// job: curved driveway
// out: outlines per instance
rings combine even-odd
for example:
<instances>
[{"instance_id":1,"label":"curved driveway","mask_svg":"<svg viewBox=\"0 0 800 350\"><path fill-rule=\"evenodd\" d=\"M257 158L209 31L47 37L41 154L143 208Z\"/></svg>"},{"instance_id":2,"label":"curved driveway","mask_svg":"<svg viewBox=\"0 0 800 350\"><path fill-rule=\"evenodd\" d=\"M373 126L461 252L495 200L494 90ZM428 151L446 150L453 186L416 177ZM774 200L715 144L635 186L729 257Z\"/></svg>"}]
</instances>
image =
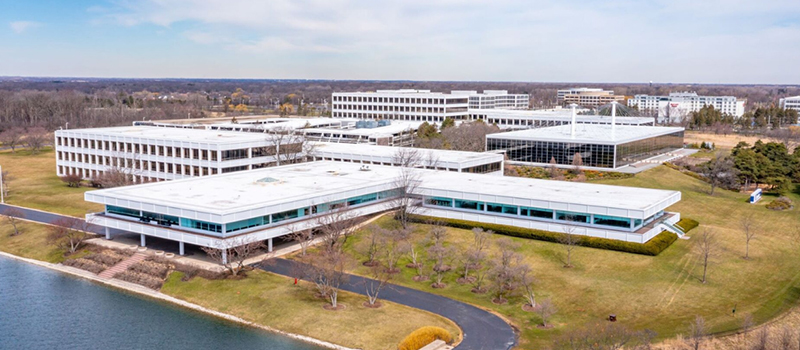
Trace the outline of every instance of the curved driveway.
<instances>
[{"instance_id":1,"label":"curved driveway","mask_svg":"<svg viewBox=\"0 0 800 350\"><path fill-rule=\"evenodd\" d=\"M497 316L489 312L471 305L441 296L397 285L390 285L381 291L380 299L389 301L438 314L455 322L463 330L463 340L456 348L460 350L507 350L516 344L516 336L512 328L507 323ZM259 267L266 271L291 277L297 277L292 274L299 269L291 267L298 262L277 258ZM364 295L364 277L349 275L348 281L341 286L342 290Z\"/></svg>"},{"instance_id":2,"label":"curved driveway","mask_svg":"<svg viewBox=\"0 0 800 350\"><path fill-rule=\"evenodd\" d=\"M471 305L441 296L401 286L391 284L380 293L381 299L438 314L455 322L461 329L463 333L463 341L457 346L457 350L507 350L516 344L516 335L510 325L497 316L484 310ZM295 277L291 271L299 271L292 267L296 262L284 259L276 258L264 266L260 266L263 270L282 275ZM24 212L26 220L48 224L66 215L14 206ZM364 277L350 275L348 280L340 289L359 294L364 295ZM95 226L91 230L98 234L103 234L103 228ZM0 204L0 213L11 206ZM124 231L112 230L113 235Z\"/></svg>"}]
</instances>

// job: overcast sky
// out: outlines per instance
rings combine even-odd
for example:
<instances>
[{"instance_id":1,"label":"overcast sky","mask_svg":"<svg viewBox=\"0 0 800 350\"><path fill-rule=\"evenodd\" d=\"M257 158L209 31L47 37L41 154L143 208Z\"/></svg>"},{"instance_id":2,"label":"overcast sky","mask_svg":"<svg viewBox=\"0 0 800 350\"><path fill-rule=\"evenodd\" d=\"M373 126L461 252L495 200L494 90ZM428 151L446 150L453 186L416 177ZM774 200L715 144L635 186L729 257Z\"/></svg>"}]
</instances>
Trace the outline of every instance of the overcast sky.
<instances>
[{"instance_id":1,"label":"overcast sky","mask_svg":"<svg viewBox=\"0 0 800 350\"><path fill-rule=\"evenodd\" d=\"M381 80L463 80L576 82L671 82L800 84L800 1L766 0L563 1L381 0L205 0L23 1L0 0L0 76L53 76L116 77L372 79Z\"/></svg>"}]
</instances>

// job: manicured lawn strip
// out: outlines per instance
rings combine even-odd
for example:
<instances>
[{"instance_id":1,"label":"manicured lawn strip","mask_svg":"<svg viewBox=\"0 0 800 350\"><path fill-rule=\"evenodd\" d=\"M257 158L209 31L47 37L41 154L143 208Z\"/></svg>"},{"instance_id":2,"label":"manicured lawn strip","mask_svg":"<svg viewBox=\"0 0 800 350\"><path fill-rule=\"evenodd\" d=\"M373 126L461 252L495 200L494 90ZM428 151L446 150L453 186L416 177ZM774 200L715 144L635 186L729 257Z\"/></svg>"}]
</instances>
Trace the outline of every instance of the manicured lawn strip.
<instances>
[{"instance_id":1,"label":"manicured lawn strip","mask_svg":"<svg viewBox=\"0 0 800 350\"><path fill-rule=\"evenodd\" d=\"M12 179L8 182L10 194L6 199L6 203L31 208L75 216L82 217L87 213L101 211L103 206L83 201L83 193L92 189L88 187L72 188L66 186L56 175L55 153L50 147L33 156L28 150L17 150L15 154L8 151L0 152L0 166L6 171Z\"/></svg>"},{"instance_id":2,"label":"manicured lawn strip","mask_svg":"<svg viewBox=\"0 0 800 350\"><path fill-rule=\"evenodd\" d=\"M521 327L521 348L549 346L553 339L567 330L601 322L610 314L616 314L620 323L634 329L653 329L661 340L686 331L696 315L703 315L712 332L727 332L740 328L743 316L751 312L757 322L763 322L796 305L800 283L800 249L794 238L795 227L800 226L797 209L781 212L765 209L764 204L752 205L745 202L748 195L721 190L709 197L707 184L677 171L661 166L628 179L599 181L607 184L678 190L682 191L682 201L668 209L701 222L688 236L696 236L708 228L715 231L720 245L720 253L709 266L709 281L706 285L699 282L702 266L694 249L697 239L678 240L656 257L580 247L573 252L573 269L562 268L565 254L563 247L555 243L511 237L522 245L519 251L531 266L539 280L537 298L552 298L560 311L551 320L557 327L547 330L535 328L540 318L521 309L522 297L513 298L509 304L500 306L492 304L489 296L472 294L470 285L459 285L454 281L458 277L454 272L445 277L446 289L430 288L431 282L413 282L413 269L404 268L392 282L442 295L497 311ZM748 213L755 213L765 230L751 244L751 260L744 260L744 235L739 229L739 218ZM469 230L447 227L452 244L462 246L470 244L473 235ZM421 224L413 238L414 243L422 247L429 227ZM347 250L357 257L363 235L359 233L347 245ZM377 223L386 227L397 225L391 218L383 217ZM352 272L364 275L368 273L367 267L359 266ZM794 193L789 196L797 202L799 196ZM735 305L737 317L730 316ZM402 260L399 265L404 266L409 260Z\"/></svg>"},{"instance_id":3,"label":"manicured lawn strip","mask_svg":"<svg viewBox=\"0 0 800 350\"><path fill-rule=\"evenodd\" d=\"M27 258L54 263L59 263L65 260L64 251L47 242L47 237L48 233L46 225L27 222L22 222L19 226L21 234L14 236L10 236L14 229L3 219L0 223L0 251ZM76 252L75 258L84 255L89 252Z\"/></svg>"},{"instance_id":4,"label":"manicured lawn strip","mask_svg":"<svg viewBox=\"0 0 800 350\"><path fill-rule=\"evenodd\" d=\"M361 305L367 298L352 293L340 292L339 301L347 306L345 310L327 311L322 308L326 301L315 297L313 287L302 281L296 287L292 279L259 270L248 272L248 277L241 280L208 280L196 277L187 282L181 281L182 273L176 271L170 275L160 291L167 294L212 309L287 332L305 335L348 347L365 349L394 349L405 336L422 326L435 326L445 328L457 337L458 329L452 322L439 316L393 303L382 301L384 305L377 309L368 309Z\"/></svg>"}]
</instances>

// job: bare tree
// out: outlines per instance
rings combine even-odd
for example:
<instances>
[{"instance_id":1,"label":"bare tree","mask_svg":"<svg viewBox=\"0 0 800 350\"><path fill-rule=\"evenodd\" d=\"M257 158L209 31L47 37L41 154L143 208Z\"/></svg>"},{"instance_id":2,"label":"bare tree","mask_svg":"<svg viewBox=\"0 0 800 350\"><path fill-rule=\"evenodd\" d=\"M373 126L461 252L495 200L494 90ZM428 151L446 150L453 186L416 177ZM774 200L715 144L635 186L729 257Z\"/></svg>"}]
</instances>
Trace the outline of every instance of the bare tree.
<instances>
[{"instance_id":1,"label":"bare tree","mask_svg":"<svg viewBox=\"0 0 800 350\"><path fill-rule=\"evenodd\" d=\"M398 166L408 168L414 168L424 166L423 153L419 149L407 147L401 147L397 149L392 157L392 163ZM435 157L430 155L428 157L430 158Z\"/></svg>"},{"instance_id":2,"label":"bare tree","mask_svg":"<svg viewBox=\"0 0 800 350\"><path fill-rule=\"evenodd\" d=\"M541 318L543 327L548 327L548 322L549 318L557 312L557 308L553 303L551 299L547 298L539 303L537 310Z\"/></svg>"},{"instance_id":3,"label":"bare tree","mask_svg":"<svg viewBox=\"0 0 800 350\"><path fill-rule=\"evenodd\" d=\"M333 209L317 217L316 221L317 229L322 240L323 250L334 251L332 250L341 251L346 242L358 228L358 224L363 220L345 205Z\"/></svg>"},{"instance_id":4,"label":"bare tree","mask_svg":"<svg viewBox=\"0 0 800 350\"><path fill-rule=\"evenodd\" d=\"M754 239L757 235L760 230L756 224L754 215L751 213L742 217L740 224L741 229L745 236L746 247L744 259L749 259L749 249L750 241Z\"/></svg>"},{"instance_id":5,"label":"bare tree","mask_svg":"<svg viewBox=\"0 0 800 350\"><path fill-rule=\"evenodd\" d=\"M73 254L84 245L85 240L89 238L93 225L86 221L81 219L68 217L64 217L54 220L49 227L48 242Z\"/></svg>"},{"instance_id":6,"label":"bare tree","mask_svg":"<svg viewBox=\"0 0 800 350\"><path fill-rule=\"evenodd\" d=\"M339 309L338 300L338 293L341 285L347 281L348 276L345 272L349 264L349 260L344 252L337 249L322 249L305 257L301 265L302 273L306 279L313 282L321 296L325 296L330 301L330 308L334 310Z\"/></svg>"},{"instance_id":7,"label":"bare tree","mask_svg":"<svg viewBox=\"0 0 800 350\"><path fill-rule=\"evenodd\" d=\"M103 171L92 180L94 184L104 188L110 188L126 186L136 183L136 178L140 179L144 169L144 162L140 160L140 153L131 153L117 152L106 161L109 163Z\"/></svg>"},{"instance_id":8,"label":"bare tree","mask_svg":"<svg viewBox=\"0 0 800 350\"><path fill-rule=\"evenodd\" d=\"M444 274L453 268L448 264L453 255L452 247L448 246L445 246L447 235L447 229L440 225L433 225L430 231L430 235L429 239L431 243L427 250L429 259L433 262L432 269L436 278L436 282L431 286L435 288L442 288L446 286L442 281Z\"/></svg>"},{"instance_id":9,"label":"bare tree","mask_svg":"<svg viewBox=\"0 0 800 350\"><path fill-rule=\"evenodd\" d=\"M49 134L47 130L42 127L31 127L26 132L24 140L25 144L28 148L33 154L38 154L40 150L44 147L49 139Z\"/></svg>"},{"instance_id":10,"label":"bare tree","mask_svg":"<svg viewBox=\"0 0 800 350\"><path fill-rule=\"evenodd\" d=\"M561 172L557 166L557 163L554 157L551 157L548 168L549 168L549 174L551 179L560 179L562 176Z\"/></svg>"},{"instance_id":11,"label":"bare tree","mask_svg":"<svg viewBox=\"0 0 800 350\"><path fill-rule=\"evenodd\" d=\"M746 341L747 336L749 332L753 327L754 326L754 322L752 314L748 313L744 317L742 321L742 333L745 340Z\"/></svg>"},{"instance_id":12,"label":"bare tree","mask_svg":"<svg viewBox=\"0 0 800 350\"><path fill-rule=\"evenodd\" d=\"M487 288L485 286L486 282L486 278L489 273L489 269L485 268L486 267L482 267L477 269L473 269L473 274L472 272L473 279L471 292L478 294L482 294L487 292Z\"/></svg>"},{"instance_id":13,"label":"bare tree","mask_svg":"<svg viewBox=\"0 0 800 350\"><path fill-rule=\"evenodd\" d=\"M473 244L469 247L460 256L459 261L461 262L463 271L462 277L458 279L458 283L464 284L473 282L475 278L469 276L469 272L473 270L482 268L482 264L487 255L484 249L488 244L489 236L494 233L491 231L485 231L481 228L473 228Z\"/></svg>"},{"instance_id":14,"label":"bare tree","mask_svg":"<svg viewBox=\"0 0 800 350\"><path fill-rule=\"evenodd\" d=\"M313 234L311 229L299 229L294 225L289 225L287 228L288 232L287 237L292 240L296 242L300 245L301 251L301 256L305 256L309 247L313 241Z\"/></svg>"},{"instance_id":15,"label":"bare tree","mask_svg":"<svg viewBox=\"0 0 800 350\"><path fill-rule=\"evenodd\" d=\"M376 304L379 294L389 283L393 275L389 270L385 269L378 265L375 265L370 268L370 278L363 279L366 293L368 300L367 302L369 306L376 307L381 304Z\"/></svg>"},{"instance_id":16,"label":"bare tree","mask_svg":"<svg viewBox=\"0 0 800 350\"><path fill-rule=\"evenodd\" d=\"M217 241L213 247L203 247L201 248L210 258L219 263L234 276L238 276L245 266L245 260L252 258L261 253L264 248L264 242L256 240L249 236L241 236Z\"/></svg>"},{"instance_id":17,"label":"bare tree","mask_svg":"<svg viewBox=\"0 0 800 350\"><path fill-rule=\"evenodd\" d=\"M401 229L383 230L379 240L379 252L386 265L386 271L392 274L399 272L397 264L400 259L410 248L413 244L408 241L410 234L410 230L399 228Z\"/></svg>"},{"instance_id":18,"label":"bare tree","mask_svg":"<svg viewBox=\"0 0 800 350\"><path fill-rule=\"evenodd\" d=\"M7 129L0 133L0 142L6 147L10 148L14 154L15 148L19 147L22 141L24 133L24 129L17 127L12 127Z\"/></svg>"},{"instance_id":19,"label":"bare tree","mask_svg":"<svg viewBox=\"0 0 800 350\"><path fill-rule=\"evenodd\" d=\"M25 213L19 209L13 207L9 207L3 211L2 215L6 220L13 228L13 232L10 236L15 236L22 233L19 227L20 221L25 218Z\"/></svg>"},{"instance_id":20,"label":"bare tree","mask_svg":"<svg viewBox=\"0 0 800 350\"><path fill-rule=\"evenodd\" d=\"M537 281L536 277L534 276L532 268L528 265L523 263L519 267L519 284L523 286L526 300L527 298L528 306L535 309L536 305L535 292L534 288Z\"/></svg>"},{"instance_id":21,"label":"bare tree","mask_svg":"<svg viewBox=\"0 0 800 350\"><path fill-rule=\"evenodd\" d=\"M316 144L307 140L303 134L291 128L285 127L280 127L269 130L269 135L266 136L269 146L265 151L266 155L270 155L274 156L278 166L288 164L303 162L310 155L312 155Z\"/></svg>"},{"instance_id":22,"label":"bare tree","mask_svg":"<svg viewBox=\"0 0 800 350\"><path fill-rule=\"evenodd\" d=\"M581 237L575 233L576 227L567 225L563 227L563 231L558 237L558 242L562 244L567 253L566 260L564 267L570 268L574 266L571 263L571 255L573 250L579 245L581 241Z\"/></svg>"},{"instance_id":23,"label":"bare tree","mask_svg":"<svg viewBox=\"0 0 800 350\"><path fill-rule=\"evenodd\" d=\"M381 241L381 237L388 234L383 231L389 231L373 224L366 227L366 234L360 245L359 249L368 260L362 264L366 266L374 266L379 265L377 258L379 251Z\"/></svg>"},{"instance_id":24,"label":"bare tree","mask_svg":"<svg viewBox=\"0 0 800 350\"><path fill-rule=\"evenodd\" d=\"M396 208L395 217L406 230L409 226L410 220L410 216L420 210L419 199L415 193L420 184L420 175L415 168L403 165L419 164L421 160L419 151L402 148L395 153L394 161L401 166L397 176L392 183L393 187L397 189L397 196L390 203L391 208Z\"/></svg>"},{"instance_id":25,"label":"bare tree","mask_svg":"<svg viewBox=\"0 0 800 350\"><path fill-rule=\"evenodd\" d=\"M582 157L580 153L575 153L573 156L572 164L573 168L572 170L574 175L578 175L582 173L582 168L583 164Z\"/></svg>"},{"instance_id":26,"label":"bare tree","mask_svg":"<svg viewBox=\"0 0 800 350\"><path fill-rule=\"evenodd\" d=\"M711 260L717 255L718 245L714 232L709 229L704 229L703 233L700 235L699 240L696 246L697 253L702 261L703 267L702 283L706 283L708 266Z\"/></svg>"},{"instance_id":27,"label":"bare tree","mask_svg":"<svg viewBox=\"0 0 800 350\"><path fill-rule=\"evenodd\" d=\"M492 261L489 274L491 283L491 289L494 297L493 302L499 304L504 304L509 293L516 289L519 281L519 273L520 271L518 267L522 257L514 251L520 246L506 236L497 240L498 254Z\"/></svg>"},{"instance_id":28,"label":"bare tree","mask_svg":"<svg viewBox=\"0 0 800 350\"><path fill-rule=\"evenodd\" d=\"M704 318L700 316L696 316L694 322L690 325L689 330L689 335L685 340L690 348L694 350L699 350L701 347L707 335L706 330L705 322Z\"/></svg>"}]
</instances>

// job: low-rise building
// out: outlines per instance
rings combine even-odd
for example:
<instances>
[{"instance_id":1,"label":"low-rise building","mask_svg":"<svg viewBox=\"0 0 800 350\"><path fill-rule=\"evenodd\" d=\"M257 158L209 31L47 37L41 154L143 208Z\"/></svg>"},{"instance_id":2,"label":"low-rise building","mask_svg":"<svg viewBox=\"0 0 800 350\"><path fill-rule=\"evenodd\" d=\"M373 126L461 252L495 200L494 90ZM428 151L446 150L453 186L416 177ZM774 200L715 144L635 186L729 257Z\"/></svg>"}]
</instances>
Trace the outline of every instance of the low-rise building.
<instances>
[{"instance_id":1,"label":"low-rise building","mask_svg":"<svg viewBox=\"0 0 800 350\"><path fill-rule=\"evenodd\" d=\"M792 96L794 97L789 97L781 98L779 102L779 104L780 108L787 109L791 109L796 110L800 113L800 96Z\"/></svg>"},{"instance_id":2,"label":"low-rise building","mask_svg":"<svg viewBox=\"0 0 800 350\"><path fill-rule=\"evenodd\" d=\"M140 235L143 247L148 236L179 242L181 254L185 244L207 247L224 248L266 239L271 250L273 239L298 230L313 229L323 222L322 217L342 213L355 217L396 209L403 187L397 180L408 168L321 161L203 177L90 191L85 194L85 200L104 205L105 211L87 215L88 221L106 228L106 238L111 238L109 229L118 229ZM476 174L415 169L414 186L404 187L423 205L418 212L424 215L561 232L568 228L576 234L641 243L646 242L679 219L680 214L664 212L668 207L681 199L681 192L672 191L508 177L496 177Z\"/></svg>"},{"instance_id":3,"label":"low-rise building","mask_svg":"<svg viewBox=\"0 0 800 350\"><path fill-rule=\"evenodd\" d=\"M526 110L470 110L470 120L481 120L487 123L496 125L502 129L523 129L545 127L563 125L571 123L571 114L570 110L550 111ZM623 117L617 116L616 121L617 125L649 126L654 124L654 118L644 117ZM611 124L611 116L592 115L577 115L575 120L577 124Z\"/></svg>"},{"instance_id":4,"label":"low-rise building","mask_svg":"<svg viewBox=\"0 0 800 350\"><path fill-rule=\"evenodd\" d=\"M583 88L574 88L559 90L557 92L557 101L559 105L566 106L572 104L576 104L583 107L595 107L605 105L613 102L617 102L621 103L625 101L625 95L615 95L613 91L608 91L598 88Z\"/></svg>"}]
</instances>

